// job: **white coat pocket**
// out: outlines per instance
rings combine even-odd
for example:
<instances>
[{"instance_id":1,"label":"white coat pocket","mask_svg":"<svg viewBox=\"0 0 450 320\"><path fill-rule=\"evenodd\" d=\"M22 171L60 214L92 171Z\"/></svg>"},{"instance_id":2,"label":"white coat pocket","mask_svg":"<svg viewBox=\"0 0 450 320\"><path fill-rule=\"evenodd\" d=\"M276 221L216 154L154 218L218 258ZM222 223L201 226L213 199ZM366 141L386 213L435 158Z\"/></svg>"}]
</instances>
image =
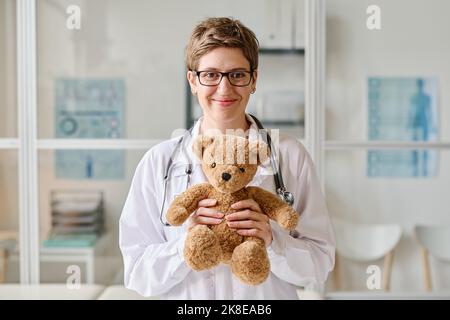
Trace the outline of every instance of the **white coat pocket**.
<instances>
[{"instance_id":1,"label":"white coat pocket","mask_svg":"<svg viewBox=\"0 0 450 320\"><path fill-rule=\"evenodd\" d=\"M166 221L166 213L168 209L174 200L176 196L180 194L185 191L189 186L190 180L190 176L187 169L189 169L188 165L182 164L174 164L171 170L170 170L168 178L166 182L166 187L164 199L163 220ZM171 226L167 226L165 229L166 237L171 238L178 235L184 229L182 226L178 227Z\"/></svg>"},{"instance_id":2,"label":"white coat pocket","mask_svg":"<svg viewBox=\"0 0 450 320\"><path fill-rule=\"evenodd\" d=\"M180 164L175 164L169 173L169 176L167 182L167 188L165 202L166 200L167 208L171 204L175 197L185 191L189 187L190 177L191 173L188 174L188 169L189 169L188 165Z\"/></svg>"}]
</instances>

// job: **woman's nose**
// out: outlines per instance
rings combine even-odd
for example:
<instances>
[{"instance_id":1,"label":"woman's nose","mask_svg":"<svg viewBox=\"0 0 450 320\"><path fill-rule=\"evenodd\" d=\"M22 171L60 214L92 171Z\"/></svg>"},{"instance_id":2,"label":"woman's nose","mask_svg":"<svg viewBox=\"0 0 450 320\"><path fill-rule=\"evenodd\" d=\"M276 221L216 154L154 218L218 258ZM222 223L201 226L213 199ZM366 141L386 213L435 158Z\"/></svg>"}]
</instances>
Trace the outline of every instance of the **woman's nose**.
<instances>
[{"instance_id":1,"label":"woman's nose","mask_svg":"<svg viewBox=\"0 0 450 320\"><path fill-rule=\"evenodd\" d=\"M229 173L225 172L223 173L222 174L222 179L226 181L228 181L231 177L231 175Z\"/></svg>"},{"instance_id":2,"label":"woman's nose","mask_svg":"<svg viewBox=\"0 0 450 320\"><path fill-rule=\"evenodd\" d=\"M223 77L217 88L217 91L222 92L227 92L231 90L232 90L232 86L227 76L223 76Z\"/></svg>"}]
</instances>

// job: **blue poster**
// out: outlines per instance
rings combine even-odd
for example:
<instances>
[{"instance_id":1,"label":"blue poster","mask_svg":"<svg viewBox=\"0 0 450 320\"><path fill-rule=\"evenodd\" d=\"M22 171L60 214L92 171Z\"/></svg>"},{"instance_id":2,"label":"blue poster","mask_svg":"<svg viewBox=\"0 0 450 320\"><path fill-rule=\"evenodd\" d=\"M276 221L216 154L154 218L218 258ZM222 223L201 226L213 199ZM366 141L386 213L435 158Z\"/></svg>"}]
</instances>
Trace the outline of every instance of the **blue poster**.
<instances>
[{"instance_id":1,"label":"blue poster","mask_svg":"<svg viewBox=\"0 0 450 320\"><path fill-rule=\"evenodd\" d=\"M124 81L120 79L57 79L55 86L55 137L65 139L114 139L123 137L124 131L124 121L125 87ZM124 179L124 151L108 150L57 150L55 154L55 173L57 178L66 179L92 179L101 180Z\"/></svg>"},{"instance_id":2,"label":"blue poster","mask_svg":"<svg viewBox=\"0 0 450 320\"><path fill-rule=\"evenodd\" d=\"M368 81L368 130L369 140L386 141L437 141L438 129L437 82L435 78L390 78L370 77ZM377 150L368 152L368 177L429 177L437 175L438 152L424 149L416 150Z\"/></svg>"}]
</instances>

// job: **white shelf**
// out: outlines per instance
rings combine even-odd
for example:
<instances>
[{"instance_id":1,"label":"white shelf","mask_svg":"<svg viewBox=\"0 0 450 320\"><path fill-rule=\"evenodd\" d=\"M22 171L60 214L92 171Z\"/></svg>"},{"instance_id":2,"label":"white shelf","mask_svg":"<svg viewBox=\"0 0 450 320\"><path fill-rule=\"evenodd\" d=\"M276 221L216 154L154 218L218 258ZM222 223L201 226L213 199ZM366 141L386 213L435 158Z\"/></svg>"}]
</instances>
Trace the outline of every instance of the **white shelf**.
<instances>
[{"instance_id":1,"label":"white shelf","mask_svg":"<svg viewBox=\"0 0 450 320\"><path fill-rule=\"evenodd\" d=\"M160 139L142 140L114 139L41 139L37 141L37 148L41 150L77 150L81 149L85 150L89 149L92 150L110 150L114 149L139 150L147 150L153 146L163 141Z\"/></svg>"},{"instance_id":2,"label":"white shelf","mask_svg":"<svg viewBox=\"0 0 450 320\"><path fill-rule=\"evenodd\" d=\"M140 150L140 149L147 150L153 146L163 141L162 139L41 139L37 141L37 149L50 150L75 150L84 149L105 150L122 149L131 150L135 149ZM19 149L20 142L19 139L7 139L0 138L0 150Z\"/></svg>"},{"instance_id":3,"label":"white shelf","mask_svg":"<svg viewBox=\"0 0 450 320\"><path fill-rule=\"evenodd\" d=\"M0 138L0 149L18 149L19 147L19 140L17 139L6 139Z\"/></svg>"},{"instance_id":4,"label":"white shelf","mask_svg":"<svg viewBox=\"0 0 450 320\"><path fill-rule=\"evenodd\" d=\"M331 150L340 150L363 149L415 149L450 149L450 142L419 142L397 141L325 141L324 149L328 151Z\"/></svg>"}]
</instances>

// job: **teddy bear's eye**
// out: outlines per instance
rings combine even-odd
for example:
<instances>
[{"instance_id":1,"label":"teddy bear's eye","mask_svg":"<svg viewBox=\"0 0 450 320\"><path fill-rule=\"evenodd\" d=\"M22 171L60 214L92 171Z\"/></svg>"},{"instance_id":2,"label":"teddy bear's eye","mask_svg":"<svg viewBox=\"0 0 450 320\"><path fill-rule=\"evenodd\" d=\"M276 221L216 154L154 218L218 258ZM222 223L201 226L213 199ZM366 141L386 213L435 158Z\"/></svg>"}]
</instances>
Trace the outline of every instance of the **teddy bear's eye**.
<instances>
[{"instance_id":1,"label":"teddy bear's eye","mask_svg":"<svg viewBox=\"0 0 450 320\"><path fill-rule=\"evenodd\" d=\"M245 169L243 168L238 169L243 173L244 171L245 173Z\"/></svg>"},{"instance_id":2,"label":"teddy bear's eye","mask_svg":"<svg viewBox=\"0 0 450 320\"><path fill-rule=\"evenodd\" d=\"M211 168L215 168L216 164L214 161L211 165Z\"/></svg>"}]
</instances>

